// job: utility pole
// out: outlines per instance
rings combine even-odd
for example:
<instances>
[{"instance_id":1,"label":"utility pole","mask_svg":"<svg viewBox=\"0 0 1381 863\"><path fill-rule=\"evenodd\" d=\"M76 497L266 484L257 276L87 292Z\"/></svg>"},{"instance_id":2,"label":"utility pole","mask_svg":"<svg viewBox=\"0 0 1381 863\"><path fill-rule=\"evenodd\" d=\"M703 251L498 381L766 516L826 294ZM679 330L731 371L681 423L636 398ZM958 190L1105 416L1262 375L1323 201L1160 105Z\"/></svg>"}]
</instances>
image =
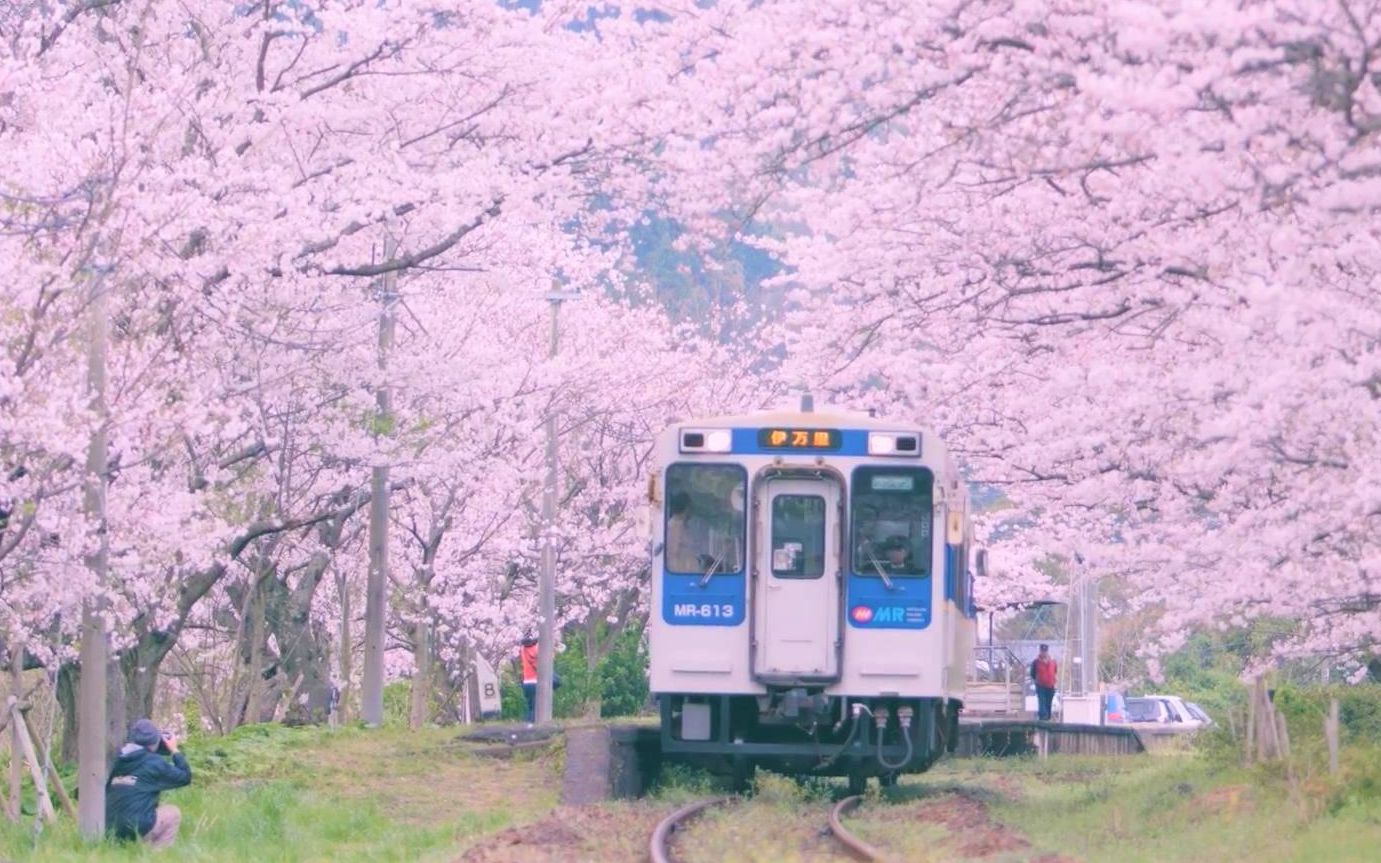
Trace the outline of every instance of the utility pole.
<instances>
[{"instance_id":1,"label":"utility pole","mask_svg":"<svg viewBox=\"0 0 1381 863\"><path fill-rule=\"evenodd\" d=\"M554 398L546 420L546 471L543 500L543 539L539 588L539 616L538 677L534 720L538 723L550 723L553 715L553 689L555 642L555 551L553 540L556 518L557 470L558 448ZM553 360L557 357L559 332L558 325L559 309L562 302L577 296L574 292L557 291L550 292L546 298L551 308L549 358Z\"/></svg>"},{"instance_id":2,"label":"utility pole","mask_svg":"<svg viewBox=\"0 0 1381 863\"><path fill-rule=\"evenodd\" d=\"M372 467L369 540L369 564L366 594L365 625L365 650L361 699L361 717L367 727L378 727L383 721L383 685L386 590L388 569L388 536L390 468L386 462ZM392 347L395 327L394 306L397 300L397 270L390 270L383 277L378 337L378 366L381 377L376 393L377 412L373 432L376 438L389 433L392 420L390 383L388 376L388 354ZM391 261L397 246L390 235L384 241L384 261Z\"/></svg>"},{"instance_id":3,"label":"utility pole","mask_svg":"<svg viewBox=\"0 0 1381 863\"><path fill-rule=\"evenodd\" d=\"M1083 654L1083 689L1085 694L1092 695L1098 693L1098 630L1099 600L1098 579L1089 577L1085 570L1081 601L1083 606L1081 642Z\"/></svg>"},{"instance_id":4,"label":"utility pole","mask_svg":"<svg viewBox=\"0 0 1381 863\"><path fill-rule=\"evenodd\" d=\"M109 544L106 513L108 474L106 379L106 361L108 334L108 314L104 267L96 266L92 269L88 304L87 391L94 424L89 441L84 488L84 510L89 523L96 527L96 543L85 561L92 574L93 588L83 601L78 702L78 831L89 840L99 840L105 833L105 806L108 643L100 594L107 582Z\"/></svg>"},{"instance_id":5,"label":"utility pole","mask_svg":"<svg viewBox=\"0 0 1381 863\"><path fill-rule=\"evenodd\" d=\"M1075 552L1074 559L1076 569L1072 575L1066 628L1069 660L1069 681L1068 692L1072 695L1096 695L1098 687L1097 650L1098 610L1098 589L1097 578L1089 577L1088 568L1081 554Z\"/></svg>"}]
</instances>

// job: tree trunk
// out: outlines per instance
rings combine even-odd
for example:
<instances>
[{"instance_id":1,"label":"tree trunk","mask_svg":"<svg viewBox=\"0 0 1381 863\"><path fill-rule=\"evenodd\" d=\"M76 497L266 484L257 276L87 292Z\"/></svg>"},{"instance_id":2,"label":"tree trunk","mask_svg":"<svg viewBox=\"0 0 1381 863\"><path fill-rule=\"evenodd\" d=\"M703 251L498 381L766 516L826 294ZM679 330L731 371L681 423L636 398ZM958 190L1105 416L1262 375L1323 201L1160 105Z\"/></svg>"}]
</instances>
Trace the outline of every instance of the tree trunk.
<instances>
[{"instance_id":1,"label":"tree trunk","mask_svg":"<svg viewBox=\"0 0 1381 863\"><path fill-rule=\"evenodd\" d=\"M226 732L257 719L250 718L249 712L251 693L257 686L256 680L263 671L263 657L258 645L262 643L264 626L255 620L255 599L263 590L262 582L272 578L264 572L271 572L265 555L260 555L249 568L252 574L243 586L237 583L227 585L226 591L232 609L238 609L237 620L229 610L224 616L235 620L235 650L236 664L230 680L223 725ZM254 665L257 654L260 664Z\"/></svg>"},{"instance_id":2,"label":"tree trunk","mask_svg":"<svg viewBox=\"0 0 1381 863\"><path fill-rule=\"evenodd\" d=\"M413 646L415 666L410 695L409 727L414 730L419 729L429 721L429 702L432 691L433 675L431 627L429 621L423 620L416 623L413 628Z\"/></svg>"},{"instance_id":3,"label":"tree trunk","mask_svg":"<svg viewBox=\"0 0 1381 863\"><path fill-rule=\"evenodd\" d=\"M63 731L57 754L58 761L65 764L76 763L79 759L80 714L78 697L81 674L79 666L69 662L60 667L57 677L55 692L63 722ZM129 720L129 701L125 676L122 672L119 657L111 656L106 673L107 677L104 742L106 754L104 759L107 773L115 754L124 742Z\"/></svg>"},{"instance_id":4,"label":"tree trunk","mask_svg":"<svg viewBox=\"0 0 1381 863\"><path fill-rule=\"evenodd\" d=\"M249 605L250 615L245 627L249 641L248 672L246 676L246 691L245 722L263 722L265 695L265 630L267 582L272 576L271 572L262 574L249 586L252 593Z\"/></svg>"},{"instance_id":5,"label":"tree trunk","mask_svg":"<svg viewBox=\"0 0 1381 863\"><path fill-rule=\"evenodd\" d=\"M96 546L86 558L95 589L83 599L80 652L84 672L77 694L77 710L82 726L77 731L79 810L79 830L84 839L93 840L103 836L105 825L105 782L111 753L101 727L111 721L106 709L110 648L100 591L106 587L108 577L109 539L107 528L108 455L108 412L106 398L108 323L104 268L91 281L87 362L87 389L91 409L97 419L89 440L84 483L83 509L89 521L98 528Z\"/></svg>"},{"instance_id":6,"label":"tree trunk","mask_svg":"<svg viewBox=\"0 0 1381 863\"><path fill-rule=\"evenodd\" d=\"M584 627L585 641L585 659L587 667L587 679L592 681L596 679L595 673L602 656L598 634L599 626L596 622L587 622ZM589 696L584 707L584 718L591 720L599 720L602 709L602 690L594 687L589 687Z\"/></svg>"},{"instance_id":7,"label":"tree trunk","mask_svg":"<svg viewBox=\"0 0 1381 863\"><path fill-rule=\"evenodd\" d=\"M330 556L324 551L316 552L303 569L296 586L290 590L283 580L274 578L267 582L266 622L280 649L278 673L282 683L293 682L293 702L285 706L284 722L288 724L324 724L329 718L332 690L329 666L329 637L323 627L311 619L311 607L315 591L330 562Z\"/></svg>"},{"instance_id":8,"label":"tree trunk","mask_svg":"<svg viewBox=\"0 0 1381 863\"><path fill-rule=\"evenodd\" d=\"M135 644L119 652L117 676L123 697L118 715L114 716L113 726L122 730L132 721L139 718L153 718L157 685L161 664L176 644L175 633L157 630L150 631L140 628L138 639ZM111 699L112 709L117 703L117 699Z\"/></svg>"},{"instance_id":9,"label":"tree trunk","mask_svg":"<svg viewBox=\"0 0 1381 863\"><path fill-rule=\"evenodd\" d=\"M369 539L369 558L365 602L365 647L361 694L361 715L367 726L381 725L383 717L384 660L386 642L388 566L390 469L387 463L375 465L372 470ZM384 376L376 394L377 408L375 434L387 436L393 419L391 406L392 398L388 373L388 356L392 348L395 327L394 306L396 299L396 271L391 271L383 277L378 343L378 366ZM384 243L384 258L391 258L397 247L392 235L386 235Z\"/></svg>"},{"instance_id":10,"label":"tree trunk","mask_svg":"<svg viewBox=\"0 0 1381 863\"><path fill-rule=\"evenodd\" d=\"M349 708L351 696L353 668L352 669L353 644L351 628L351 602L348 579L343 572L338 572L337 577L338 596L341 610L339 640L339 699L337 709L337 720L339 724L349 723Z\"/></svg>"},{"instance_id":11,"label":"tree trunk","mask_svg":"<svg viewBox=\"0 0 1381 863\"><path fill-rule=\"evenodd\" d=\"M17 755L21 750L18 727L11 727L11 751L9 785L10 795L5 802L6 814L10 821L19 822L21 815L22 765ZM22 652L16 651L11 664L11 694L17 699L22 693Z\"/></svg>"}]
</instances>

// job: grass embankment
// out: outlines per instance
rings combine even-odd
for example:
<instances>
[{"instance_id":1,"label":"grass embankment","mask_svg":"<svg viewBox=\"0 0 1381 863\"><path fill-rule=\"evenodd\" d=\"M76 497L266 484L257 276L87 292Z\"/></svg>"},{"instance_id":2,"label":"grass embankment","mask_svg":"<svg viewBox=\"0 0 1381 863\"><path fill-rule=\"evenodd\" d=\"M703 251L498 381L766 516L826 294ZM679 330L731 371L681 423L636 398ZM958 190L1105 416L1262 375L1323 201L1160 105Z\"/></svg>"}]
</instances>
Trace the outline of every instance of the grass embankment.
<instances>
[{"instance_id":1,"label":"grass embankment","mask_svg":"<svg viewBox=\"0 0 1381 863\"><path fill-rule=\"evenodd\" d=\"M19 826L0 821L0 856L7 860L59 861L120 861L145 858L196 861L404 861L453 860L468 839L537 818L554 807L560 790L554 755L519 753L509 760L478 757L459 741L457 728L431 729L416 733L393 729L324 729L250 725L225 738L193 741L184 747L195 777L191 787L165 793L162 800L182 809L182 825L175 850L162 853L123 843L86 844L65 815L34 839L31 814Z\"/></svg>"},{"instance_id":2,"label":"grass embankment","mask_svg":"<svg viewBox=\"0 0 1381 863\"><path fill-rule=\"evenodd\" d=\"M1381 846L1381 798L1355 792L1359 786L1347 778L1290 782L1279 766L1247 768L1227 766L1196 752L1132 757L1059 757L1048 759L977 759L949 761L925 776L906 780L889 799L913 813L908 821L939 822L951 832L936 845L928 844L923 831L899 830L898 818L883 816L882 830L862 818L857 831L913 861L981 858L990 861L1080 860L1122 863L1219 860L1292 861L1374 861Z\"/></svg>"},{"instance_id":3,"label":"grass embankment","mask_svg":"<svg viewBox=\"0 0 1381 863\"><path fill-rule=\"evenodd\" d=\"M46 861L446 861L488 863L644 860L648 833L657 817L685 800L717 791L708 779L686 771L669 769L667 786L652 800L576 808L559 806L561 749L518 752L510 759L483 758L457 739L464 729L432 729L415 734L395 729L294 729L255 725L223 739L196 741L186 748L196 776L193 786L165 795L184 812L177 849L163 854L127 844L84 844L66 816L34 839L31 814L18 826L0 820L0 859ZM1196 752L1116 758L1073 757L951 760L873 799L850 822L862 837L908 861L982 860L987 863L1185 861L1240 859L1256 862L1376 860L1381 839L1381 750L1367 748L1345 753L1343 774L1333 778L1295 768L1293 779L1280 767L1240 768L1220 754ZM680 852L689 861L831 861L847 859L821 832L827 803L843 794L842 782L803 782L760 773L754 799L708 815L686 832Z\"/></svg>"},{"instance_id":4,"label":"grass embankment","mask_svg":"<svg viewBox=\"0 0 1381 863\"><path fill-rule=\"evenodd\" d=\"M1381 858L1381 799L1371 778L1381 762L1374 750L1355 751L1352 769L1337 777L1288 778L1281 766L1241 768L1196 751L1131 757L1070 757L949 760L924 776L905 777L898 787L879 795L876 789L848 824L858 835L899 859L919 863L974 859L988 863L1049 863L1075 861L1122 863L1220 860L1281 861L1374 861ZM828 801L842 795L842 785L799 784L776 777L763 777L753 802L710 814L687 833L681 851L686 861L829 861L849 859L818 835Z\"/></svg>"}]
</instances>

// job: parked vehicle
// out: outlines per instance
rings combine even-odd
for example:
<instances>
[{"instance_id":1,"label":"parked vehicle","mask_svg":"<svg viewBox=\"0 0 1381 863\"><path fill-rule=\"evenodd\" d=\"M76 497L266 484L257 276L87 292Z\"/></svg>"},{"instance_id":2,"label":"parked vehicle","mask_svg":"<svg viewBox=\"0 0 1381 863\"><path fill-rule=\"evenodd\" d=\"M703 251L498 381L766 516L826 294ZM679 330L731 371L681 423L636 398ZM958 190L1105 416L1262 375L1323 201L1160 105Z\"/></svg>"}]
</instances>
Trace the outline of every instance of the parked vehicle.
<instances>
[{"instance_id":1,"label":"parked vehicle","mask_svg":"<svg viewBox=\"0 0 1381 863\"><path fill-rule=\"evenodd\" d=\"M1209 714L1200 707L1195 702L1185 702L1185 705L1191 714L1197 718L1203 723L1203 727L1208 727L1216 724Z\"/></svg>"},{"instance_id":2,"label":"parked vehicle","mask_svg":"<svg viewBox=\"0 0 1381 863\"><path fill-rule=\"evenodd\" d=\"M1195 704L1191 710L1191 705L1178 696L1166 695L1149 695L1126 699L1126 720L1128 724L1163 730L1192 732L1213 724L1212 719Z\"/></svg>"},{"instance_id":3,"label":"parked vehicle","mask_svg":"<svg viewBox=\"0 0 1381 863\"><path fill-rule=\"evenodd\" d=\"M1171 723L1196 730L1211 725L1213 721L1203 711L1195 706L1191 708L1190 704L1178 696L1168 695L1152 695L1147 697L1159 699L1166 705Z\"/></svg>"}]
</instances>

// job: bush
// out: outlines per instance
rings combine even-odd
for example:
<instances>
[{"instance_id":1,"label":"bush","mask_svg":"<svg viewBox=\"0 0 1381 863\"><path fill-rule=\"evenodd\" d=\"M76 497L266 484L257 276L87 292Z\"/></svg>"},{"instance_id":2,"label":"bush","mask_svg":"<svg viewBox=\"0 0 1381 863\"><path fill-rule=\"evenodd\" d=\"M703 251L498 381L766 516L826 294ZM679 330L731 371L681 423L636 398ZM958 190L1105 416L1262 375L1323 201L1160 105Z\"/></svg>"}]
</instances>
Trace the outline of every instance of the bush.
<instances>
[{"instance_id":1,"label":"bush","mask_svg":"<svg viewBox=\"0 0 1381 863\"><path fill-rule=\"evenodd\" d=\"M647 658L640 629L627 628L618 635L610 652L591 670L586 659L583 638L571 638L566 643L566 649L555 656L555 669L562 682L554 695L553 713L558 719L582 716L591 702L599 700L601 717L626 716L641 712L648 699ZM521 719L525 705L518 672L513 663L505 663L501 673L501 715L505 720L516 721Z\"/></svg>"},{"instance_id":2,"label":"bush","mask_svg":"<svg viewBox=\"0 0 1381 863\"><path fill-rule=\"evenodd\" d=\"M1274 705L1286 716L1292 739L1322 738L1322 720L1328 714L1330 700L1336 698L1339 702L1340 737L1343 743L1381 740L1381 686L1369 683L1357 685L1336 684L1307 686L1284 683L1275 688Z\"/></svg>"},{"instance_id":3,"label":"bush","mask_svg":"<svg viewBox=\"0 0 1381 863\"><path fill-rule=\"evenodd\" d=\"M641 632L630 628L621 633L609 655L600 663L598 671L602 686L601 715L607 717L636 715L642 711L648 699L649 691L647 674L648 658L644 645Z\"/></svg>"},{"instance_id":4,"label":"bush","mask_svg":"<svg viewBox=\"0 0 1381 863\"><path fill-rule=\"evenodd\" d=\"M407 727L409 723L410 713L411 680L396 680L385 685L383 693L383 705L382 725L388 727Z\"/></svg>"}]
</instances>

